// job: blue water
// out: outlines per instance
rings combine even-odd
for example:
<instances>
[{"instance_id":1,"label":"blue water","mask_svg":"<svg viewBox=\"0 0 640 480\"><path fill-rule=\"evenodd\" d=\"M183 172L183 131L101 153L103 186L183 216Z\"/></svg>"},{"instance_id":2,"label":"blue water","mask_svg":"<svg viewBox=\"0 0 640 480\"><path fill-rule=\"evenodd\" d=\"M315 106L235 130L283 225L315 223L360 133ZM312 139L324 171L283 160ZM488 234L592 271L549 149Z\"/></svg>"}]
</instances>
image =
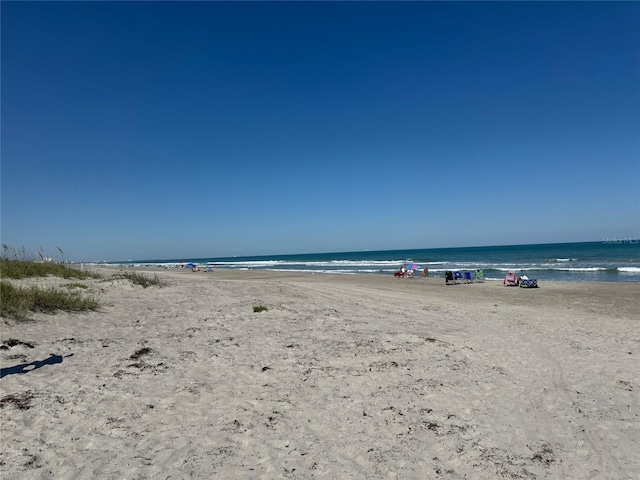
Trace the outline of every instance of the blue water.
<instances>
[{"instance_id":1,"label":"blue water","mask_svg":"<svg viewBox=\"0 0 640 480\"><path fill-rule=\"evenodd\" d=\"M636 238L596 242L528 245L429 249L373 251L218 258L192 258L114 262L121 265L152 266L167 268L179 267L185 262L191 262L202 268L247 270L251 269L262 270L340 274L372 273L390 275L404 265L415 262L422 268L427 267L431 276L443 276L446 270L484 270L485 278L498 280L502 279L507 271L514 271L542 281L587 281L632 282L640 281L640 241Z\"/></svg>"}]
</instances>

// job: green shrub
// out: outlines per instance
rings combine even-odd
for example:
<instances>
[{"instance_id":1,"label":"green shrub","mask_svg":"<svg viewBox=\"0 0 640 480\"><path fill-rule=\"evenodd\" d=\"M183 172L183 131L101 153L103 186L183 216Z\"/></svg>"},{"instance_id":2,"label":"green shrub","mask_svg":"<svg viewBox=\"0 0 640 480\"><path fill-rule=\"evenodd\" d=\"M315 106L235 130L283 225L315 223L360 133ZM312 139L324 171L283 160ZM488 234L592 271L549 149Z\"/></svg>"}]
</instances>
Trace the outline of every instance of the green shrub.
<instances>
[{"instance_id":1,"label":"green shrub","mask_svg":"<svg viewBox=\"0 0 640 480\"><path fill-rule=\"evenodd\" d=\"M259 306L255 306L253 307L253 311L257 313L265 311L268 311L268 309L266 306L260 305Z\"/></svg>"}]
</instances>

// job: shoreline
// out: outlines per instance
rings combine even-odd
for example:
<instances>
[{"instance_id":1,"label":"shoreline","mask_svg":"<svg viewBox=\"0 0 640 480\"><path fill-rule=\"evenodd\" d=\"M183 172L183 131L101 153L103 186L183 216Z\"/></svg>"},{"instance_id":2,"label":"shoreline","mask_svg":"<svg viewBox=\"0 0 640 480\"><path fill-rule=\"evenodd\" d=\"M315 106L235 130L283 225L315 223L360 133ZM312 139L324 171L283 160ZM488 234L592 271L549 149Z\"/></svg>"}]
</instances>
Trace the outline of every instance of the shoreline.
<instances>
[{"instance_id":1,"label":"shoreline","mask_svg":"<svg viewBox=\"0 0 640 480\"><path fill-rule=\"evenodd\" d=\"M0 456L6 476L36 478L149 478L159 475L230 478L455 478L636 478L640 475L640 385L637 378L640 350L640 284L631 282L544 282L539 289L524 289L491 282L445 286L443 277L401 279L379 274L343 275L215 269L211 272L135 267L135 271L156 274L167 286L143 289L123 280L87 280L87 286L101 296L103 309L85 314L35 314L33 323L5 324L1 340L15 339L25 342L0 351L3 368L59 356L61 361L18 375L2 377L2 397L20 394L31 407L23 411L8 403L1 408L4 449ZM92 267L108 276L122 267ZM253 307L261 305L269 310L255 314Z\"/></svg>"},{"instance_id":2,"label":"shoreline","mask_svg":"<svg viewBox=\"0 0 640 480\"><path fill-rule=\"evenodd\" d=\"M339 272L304 270L287 270L283 269L279 270L262 268L238 268L220 267L212 266L212 271L206 272L206 266L200 265L198 272L193 272L188 268L142 265L109 265L83 264L85 269L94 270L98 270L102 268L109 270L139 270L149 272L181 272L190 273L237 272L253 273L264 272L285 275L329 275L339 277L350 277L367 276L386 277L393 276L393 272ZM567 279L536 277L524 271L524 274L543 283L585 283L608 284L626 284L631 283L640 284L640 280L632 279L603 280L580 277L573 279ZM441 278L444 282L444 271L435 270L431 269L428 278ZM483 281L490 282L503 282L504 276L499 278L485 277ZM413 279L421 278L420 272L415 272ZM461 272L469 271L473 272L474 270L457 269ZM518 268L512 271L518 273Z\"/></svg>"},{"instance_id":3,"label":"shoreline","mask_svg":"<svg viewBox=\"0 0 640 480\"><path fill-rule=\"evenodd\" d=\"M640 251L636 245L607 244L596 242L580 242L582 243L445 248L322 253L290 254L187 259L143 260L116 262L121 265L127 265L174 268L191 263L202 268L249 269L280 271L349 274L392 274L403 266L413 263L430 269L430 273L444 275L446 271L469 271L484 270L485 277L502 280L509 269L518 273L524 272L531 278L541 281L577 281L640 282Z\"/></svg>"},{"instance_id":4,"label":"shoreline","mask_svg":"<svg viewBox=\"0 0 640 480\"><path fill-rule=\"evenodd\" d=\"M109 265L102 265L84 264L85 268L96 271L103 269L107 271L130 270L138 270L148 272L180 272L192 274L230 272L251 273L264 272L282 275L324 275L349 278L361 276L370 276L387 278L393 276L393 272L383 272L379 273L365 272L343 273L333 273L325 271L295 270L274 270L258 268L253 269L249 268L229 268L213 267L209 273L203 270L193 272L187 268L170 268L159 266ZM588 280L578 279L574 280L556 279L545 279L537 278L541 283L577 283L581 284L585 283L604 284L640 284L640 280ZM438 278L444 280L444 272L435 272L431 269L428 279ZM485 278L484 281L491 282L502 282L504 278ZM413 278L414 280L426 278L420 276L420 272L416 272ZM468 270L460 269L461 273Z\"/></svg>"}]
</instances>

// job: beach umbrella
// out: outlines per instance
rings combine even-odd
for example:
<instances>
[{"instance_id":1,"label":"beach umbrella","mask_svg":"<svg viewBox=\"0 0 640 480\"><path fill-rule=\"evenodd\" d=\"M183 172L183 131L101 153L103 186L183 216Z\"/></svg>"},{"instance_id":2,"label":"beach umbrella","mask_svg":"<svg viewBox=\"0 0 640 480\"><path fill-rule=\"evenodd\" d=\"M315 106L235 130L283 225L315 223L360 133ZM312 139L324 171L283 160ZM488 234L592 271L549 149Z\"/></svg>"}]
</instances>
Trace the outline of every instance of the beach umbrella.
<instances>
[{"instance_id":1,"label":"beach umbrella","mask_svg":"<svg viewBox=\"0 0 640 480\"><path fill-rule=\"evenodd\" d=\"M197 266L193 263L187 263L186 267L188 268L192 268L191 269L196 267Z\"/></svg>"},{"instance_id":2,"label":"beach umbrella","mask_svg":"<svg viewBox=\"0 0 640 480\"><path fill-rule=\"evenodd\" d=\"M407 270L420 270L420 268L417 264L413 263L407 266Z\"/></svg>"}]
</instances>

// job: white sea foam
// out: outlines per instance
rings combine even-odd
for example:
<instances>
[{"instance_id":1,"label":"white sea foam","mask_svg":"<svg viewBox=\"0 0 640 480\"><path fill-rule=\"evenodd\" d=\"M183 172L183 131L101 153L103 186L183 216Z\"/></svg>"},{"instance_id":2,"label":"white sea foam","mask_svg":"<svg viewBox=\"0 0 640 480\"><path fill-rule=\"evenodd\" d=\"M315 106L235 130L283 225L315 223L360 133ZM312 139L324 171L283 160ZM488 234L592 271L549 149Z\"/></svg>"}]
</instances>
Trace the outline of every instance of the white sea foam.
<instances>
[{"instance_id":1,"label":"white sea foam","mask_svg":"<svg viewBox=\"0 0 640 480\"><path fill-rule=\"evenodd\" d=\"M576 267L572 268L557 268L556 270L562 271L579 272L589 272L604 271L608 270L607 268L603 267Z\"/></svg>"},{"instance_id":2,"label":"white sea foam","mask_svg":"<svg viewBox=\"0 0 640 480\"><path fill-rule=\"evenodd\" d=\"M320 261L308 261L266 260L264 261L220 261L208 262L209 265L222 267L249 268L270 268L280 266L284 267L291 266L303 266L316 268L327 267L351 267L355 268L360 267L395 267L408 263L400 260L361 261L359 260L342 260Z\"/></svg>"},{"instance_id":3,"label":"white sea foam","mask_svg":"<svg viewBox=\"0 0 640 480\"><path fill-rule=\"evenodd\" d=\"M300 273L315 273L338 274L349 274L368 273L365 271L343 270L325 270L319 269L287 268L281 268L273 271L283 272ZM373 271L370 273L377 273L377 271Z\"/></svg>"},{"instance_id":4,"label":"white sea foam","mask_svg":"<svg viewBox=\"0 0 640 480\"><path fill-rule=\"evenodd\" d=\"M640 274L640 267L619 267L616 269L620 272L627 273Z\"/></svg>"}]
</instances>

